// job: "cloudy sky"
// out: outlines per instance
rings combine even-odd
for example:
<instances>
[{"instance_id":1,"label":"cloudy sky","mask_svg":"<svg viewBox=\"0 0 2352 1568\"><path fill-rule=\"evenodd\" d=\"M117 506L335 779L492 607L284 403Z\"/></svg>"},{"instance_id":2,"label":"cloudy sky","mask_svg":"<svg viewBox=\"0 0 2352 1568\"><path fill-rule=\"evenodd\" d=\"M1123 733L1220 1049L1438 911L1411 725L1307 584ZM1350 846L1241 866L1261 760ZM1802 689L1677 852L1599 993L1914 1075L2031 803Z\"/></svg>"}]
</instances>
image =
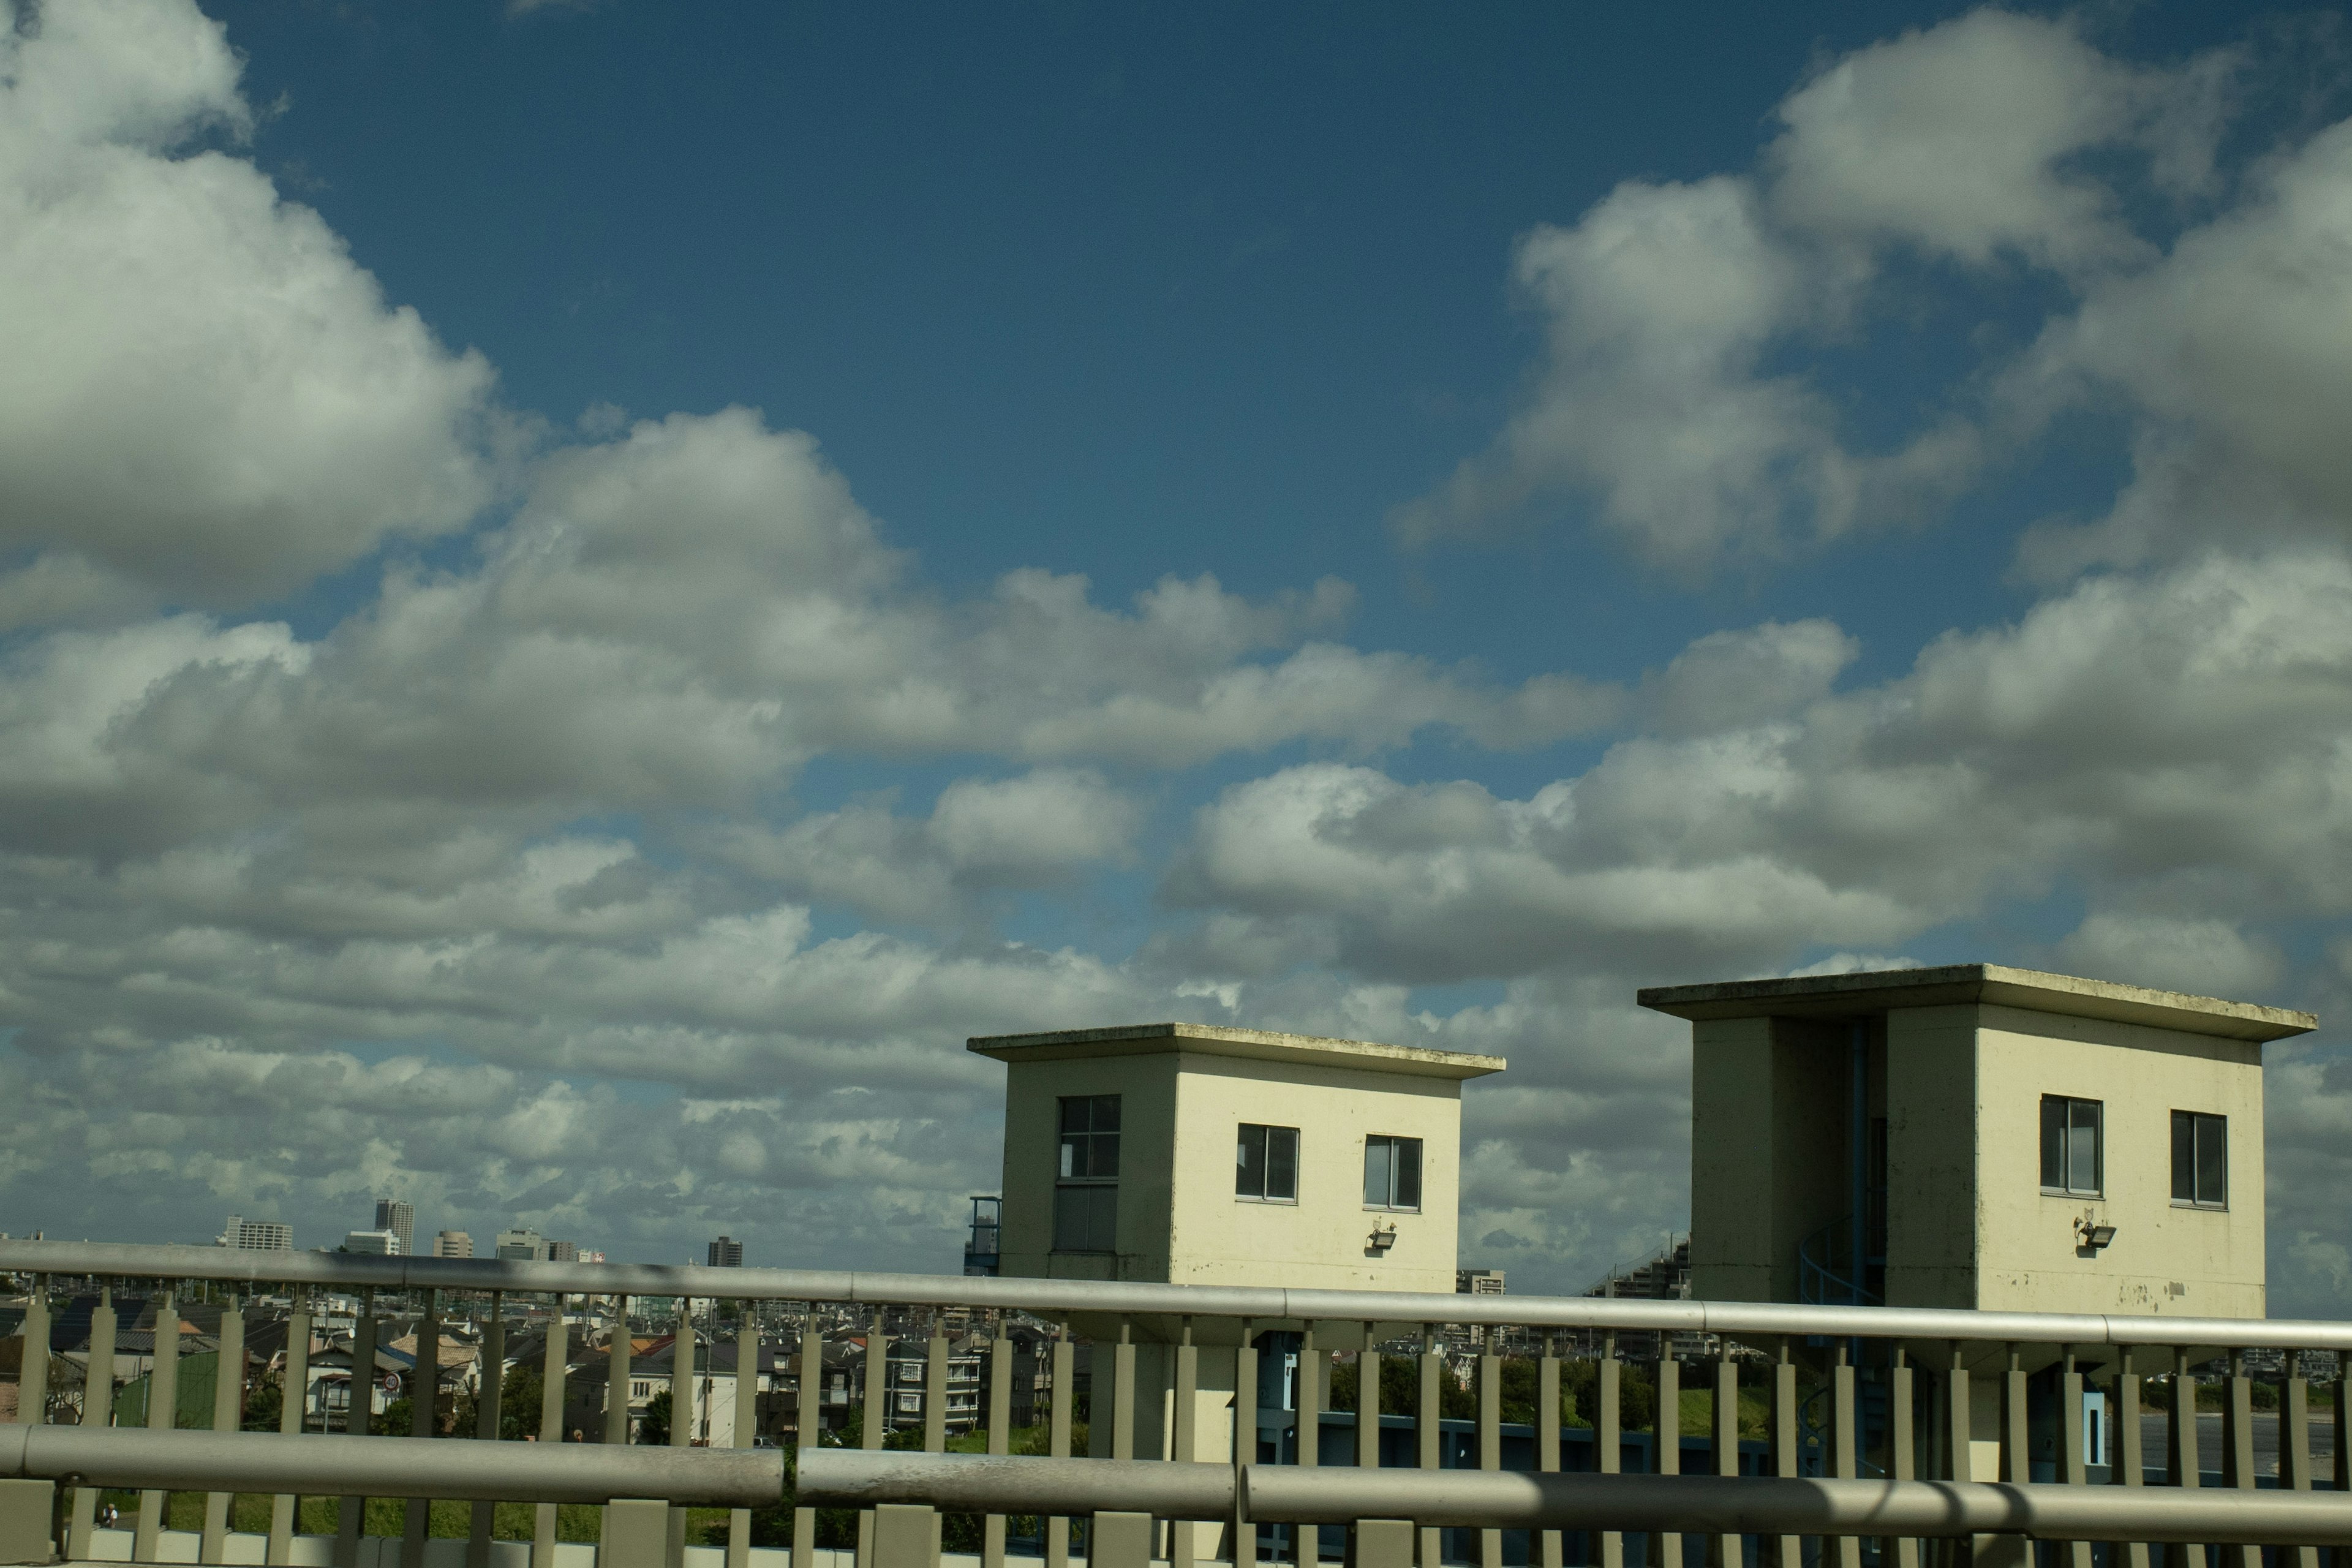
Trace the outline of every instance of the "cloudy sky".
<instances>
[{"instance_id":1,"label":"cloudy sky","mask_svg":"<svg viewBox=\"0 0 2352 1568\"><path fill-rule=\"evenodd\" d=\"M1464 1256L1529 1289L1578 1289L1686 1222L1685 1026L1633 1007L1638 985L1904 962L2002 961L2314 1008L2330 1026L2269 1055L2273 1310L2336 1316L2352 1281L2352 36L2326 16L2156 4L2055 13L1944 7L872 7L0 1L0 1227L123 1239L208 1239L233 1209L331 1243L396 1190L426 1228L530 1223L625 1258L674 1261L726 1229L761 1263L954 1268L964 1194L995 1188L1001 1069L962 1052L967 1035L1180 1016L1504 1053L1513 1069L1467 1099Z\"/></svg>"}]
</instances>

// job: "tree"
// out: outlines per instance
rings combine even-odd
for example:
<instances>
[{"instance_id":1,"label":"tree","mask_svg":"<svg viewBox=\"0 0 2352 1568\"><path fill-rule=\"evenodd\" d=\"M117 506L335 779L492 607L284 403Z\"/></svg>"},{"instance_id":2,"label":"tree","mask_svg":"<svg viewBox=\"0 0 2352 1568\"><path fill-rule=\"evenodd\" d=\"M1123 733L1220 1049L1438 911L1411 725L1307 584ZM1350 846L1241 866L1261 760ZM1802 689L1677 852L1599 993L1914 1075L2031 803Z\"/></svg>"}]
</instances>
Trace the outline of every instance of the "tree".
<instances>
[{"instance_id":1,"label":"tree","mask_svg":"<svg viewBox=\"0 0 2352 1568\"><path fill-rule=\"evenodd\" d=\"M665 1387L652 1397L639 1423L635 1440L640 1446L656 1447L667 1446L669 1440L672 1407L671 1391Z\"/></svg>"},{"instance_id":2,"label":"tree","mask_svg":"<svg viewBox=\"0 0 2352 1568\"><path fill-rule=\"evenodd\" d=\"M283 1390L279 1378L267 1378L257 1381L248 1395L241 1420L241 1429L251 1431L276 1432L280 1426L283 1405Z\"/></svg>"}]
</instances>

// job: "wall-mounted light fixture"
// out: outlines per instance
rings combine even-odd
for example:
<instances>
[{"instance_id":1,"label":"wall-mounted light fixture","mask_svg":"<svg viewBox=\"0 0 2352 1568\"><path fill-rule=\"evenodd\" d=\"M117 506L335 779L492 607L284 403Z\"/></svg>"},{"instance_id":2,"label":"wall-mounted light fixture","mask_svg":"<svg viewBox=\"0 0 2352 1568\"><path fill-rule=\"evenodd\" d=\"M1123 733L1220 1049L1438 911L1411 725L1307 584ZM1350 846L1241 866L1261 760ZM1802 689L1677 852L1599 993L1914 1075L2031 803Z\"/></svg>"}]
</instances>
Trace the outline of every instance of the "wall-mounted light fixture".
<instances>
[{"instance_id":1,"label":"wall-mounted light fixture","mask_svg":"<svg viewBox=\"0 0 2352 1568\"><path fill-rule=\"evenodd\" d=\"M2078 1239L2078 1246L2084 1250L2095 1253L2111 1244L2116 1233L2116 1226L2097 1223L2086 1216L2076 1221L2074 1227Z\"/></svg>"},{"instance_id":2,"label":"wall-mounted light fixture","mask_svg":"<svg viewBox=\"0 0 2352 1568\"><path fill-rule=\"evenodd\" d=\"M1384 1228L1376 1221L1369 1237L1369 1251L1384 1256L1395 1244L1398 1230L1392 1221Z\"/></svg>"}]
</instances>

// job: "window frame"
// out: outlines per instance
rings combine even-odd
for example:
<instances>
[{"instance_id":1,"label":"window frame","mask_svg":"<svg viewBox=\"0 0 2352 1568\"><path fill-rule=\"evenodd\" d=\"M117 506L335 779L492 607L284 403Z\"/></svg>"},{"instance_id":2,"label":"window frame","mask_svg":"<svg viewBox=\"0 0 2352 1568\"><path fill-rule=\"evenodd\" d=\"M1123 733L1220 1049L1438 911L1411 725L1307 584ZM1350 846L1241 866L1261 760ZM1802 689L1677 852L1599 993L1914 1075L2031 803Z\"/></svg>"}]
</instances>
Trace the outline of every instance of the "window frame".
<instances>
[{"instance_id":1,"label":"window frame","mask_svg":"<svg viewBox=\"0 0 2352 1568\"><path fill-rule=\"evenodd\" d=\"M2171 1207L2225 1213L2230 1209L2228 1120L2226 1114L2173 1109L2170 1112ZM2204 1196L2203 1134L2209 1127L2214 1131L2219 1142L2219 1197ZM2182 1138L2185 1131L2189 1138L2189 1162L2187 1173L2190 1196L2180 1196L2182 1179Z\"/></svg>"},{"instance_id":2,"label":"window frame","mask_svg":"<svg viewBox=\"0 0 2352 1568\"><path fill-rule=\"evenodd\" d=\"M1064 1095L1056 1098L1054 1194L1049 1251L1059 1254L1116 1256L1118 1249L1118 1216L1123 1119L1122 1096L1116 1094ZM1068 1174L1079 1162L1072 1156L1074 1148L1083 1149L1085 1171ZM1084 1107L1080 1127L1072 1127L1074 1107ZM1063 1245L1074 1233L1076 1241L1104 1245ZM1107 1108L1110 1126L1099 1126Z\"/></svg>"},{"instance_id":3,"label":"window frame","mask_svg":"<svg viewBox=\"0 0 2352 1568\"><path fill-rule=\"evenodd\" d=\"M1425 1170L1423 1138L1390 1134L1367 1134L1364 1142L1364 1209L1369 1212L1391 1213L1423 1213L1423 1180ZM1374 1202L1371 1196L1373 1152L1375 1145L1383 1145L1391 1152L1386 1165L1388 1202ZM1408 1147L1412 1150L1411 1173L1412 1202L1397 1202L1402 1194L1405 1163L1397 1158L1394 1152Z\"/></svg>"},{"instance_id":4,"label":"window frame","mask_svg":"<svg viewBox=\"0 0 2352 1568\"><path fill-rule=\"evenodd\" d=\"M2105 1144L2104 1101L2075 1096L2044 1093L2039 1100L2040 1191L2045 1196L2101 1199L2105 1198ZM2076 1113L2081 1107L2090 1110L2091 1185L2075 1184L2077 1156L2075 1142L2082 1131ZM2058 1108L2057 1130L2056 1184L2052 1184L2052 1107Z\"/></svg>"},{"instance_id":5,"label":"window frame","mask_svg":"<svg viewBox=\"0 0 2352 1568\"><path fill-rule=\"evenodd\" d=\"M1300 1128L1243 1122L1237 1124L1235 1202L1295 1206L1298 1204L1299 1154L1302 1140ZM1278 1169L1276 1150L1286 1136L1287 1141L1288 1192L1280 1194L1270 1191ZM1256 1191L1246 1185L1251 1181L1249 1154L1253 1133L1257 1133Z\"/></svg>"}]
</instances>

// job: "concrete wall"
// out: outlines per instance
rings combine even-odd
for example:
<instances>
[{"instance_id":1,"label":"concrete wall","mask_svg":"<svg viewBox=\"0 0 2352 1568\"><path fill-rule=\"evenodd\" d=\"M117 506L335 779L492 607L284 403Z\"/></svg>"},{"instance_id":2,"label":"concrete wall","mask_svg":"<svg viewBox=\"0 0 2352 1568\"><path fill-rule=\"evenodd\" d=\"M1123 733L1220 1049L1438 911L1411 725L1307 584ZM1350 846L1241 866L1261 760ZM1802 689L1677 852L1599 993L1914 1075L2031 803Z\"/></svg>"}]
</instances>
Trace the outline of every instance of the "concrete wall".
<instances>
[{"instance_id":1,"label":"concrete wall","mask_svg":"<svg viewBox=\"0 0 2352 1568\"><path fill-rule=\"evenodd\" d=\"M1696 1021L1693 1029L1692 1193L1691 1265L1693 1293L1705 1300L1774 1300L1771 1167L1774 1143L1764 1110L1773 1100L1769 1018Z\"/></svg>"},{"instance_id":2,"label":"concrete wall","mask_svg":"<svg viewBox=\"0 0 2352 1568\"><path fill-rule=\"evenodd\" d=\"M1453 1292L1459 1200L1459 1082L1451 1079L1173 1051L1009 1065L1000 1268L1008 1276ZM1058 1155L1058 1101L1068 1095L1121 1095L1121 1144L1117 1257L1052 1253L1052 1218ZM1244 1121L1299 1128L1299 1201L1288 1204L1243 1200L1234 1192L1235 1135ZM1367 1211L1361 1198L1366 1134L1417 1137L1424 1142L1421 1212ZM1384 1256L1372 1253L1368 1240L1375 1220L1396 1227L1397 1242Z\"/></svg>"},{"instance_id":3,"label":"concrete wall","mask_svg":"<svg viewBox=\"0 0 2352 1568\"><path fill-rule=\"evenodd\" d=\"M1177 1055L1165 1053L1008 1064L1003 1187L1003 1204L1000 1272L1010 1277L1108 1279L1149 1281L1168 1279ZM1055 1178L1058 1168L1058 1101L1064 1096L1120 1094L1122 1127L1116 1257L1052 1252ZM1226 1193L1230 1199L1232 1151L1224 1152Z\"/></svg>"},{"instance_id":4,"label":"concrete wall","mask_svg":"<svg viewBox=\"0 0 2352 1568\"><path fill-rule=\"evenodd\" d=\"M1885 1016L1885 1090L1888 1132L1888 1224L1885 1300L1892 1306L1969 1308L1977 1305L1976 1239L1979 1232L1978 1189L1976 1010L1974 1006L1895 1009ZM2038 1164L2027 1174L2038 1184Z\"/></svg>"},{"instance_id":5,"label":"concrete wall","mask_svg":"<svg viewBox=\"0 0 2352 1568\"><path fill-rule=\"evenodd\" d=\"M1169 1280L1179 1283L1453 1292L1458 1222L1460 1085L1453 1079L1338 1068L1281 1064L1187 1052L1176 1079L1175 1170L1183 1176L1172 1188ZM1237 1130L1244 1122L1300 1128L1298 1200L1293 1205L1241 1199L1234 1192ZM1365 1139L1371 1133L1423 1140L1423 1194L1419 1213L1366 1210L1362 1192ZM1396 1242L1384 1255L1372 1252L1368 1240L1375 1222L1396 1228Z\"/></svg>"},{"instance_id":6,"label":"concrete wall","mask_svg":"<svg viewBox=\"0 0 2352 1568\"><path fill-rule=\"evenodd\" d=\"M1794 1301L1799 1299L1798 1249L1801 1241L1851 1212L1847 1147L1849 1034L1845 1026L1756 1016L1694 1024L1692 1238L1693 1290L1702 1300Z\"/></svg>"},{"instance_id":7,"label":"concrete wall","mask_svg":"<svg viewBox=\"0 0 2352 1568\"><path fill-rule=\"evenodd\" d=\"M2265 1314L2262 1048L2254 1044L2134 1025L1996 1007L1976 1009L1979 1279L1975 1305L1988 1309L2259 1318ZM2039 1182L2039 1098L2047 1092L2104 1102L2104 1197L2042 1195ZM2225 1115L2229 1118L2230 1207L2222 1211L2173 1207L2170 1195L2170 1112L2175 1109ZM2079 1254L2073 1223L2084 1216L2117 1227L2114 1243L2095 1257Z\"/></svg>"}]
</instances>

